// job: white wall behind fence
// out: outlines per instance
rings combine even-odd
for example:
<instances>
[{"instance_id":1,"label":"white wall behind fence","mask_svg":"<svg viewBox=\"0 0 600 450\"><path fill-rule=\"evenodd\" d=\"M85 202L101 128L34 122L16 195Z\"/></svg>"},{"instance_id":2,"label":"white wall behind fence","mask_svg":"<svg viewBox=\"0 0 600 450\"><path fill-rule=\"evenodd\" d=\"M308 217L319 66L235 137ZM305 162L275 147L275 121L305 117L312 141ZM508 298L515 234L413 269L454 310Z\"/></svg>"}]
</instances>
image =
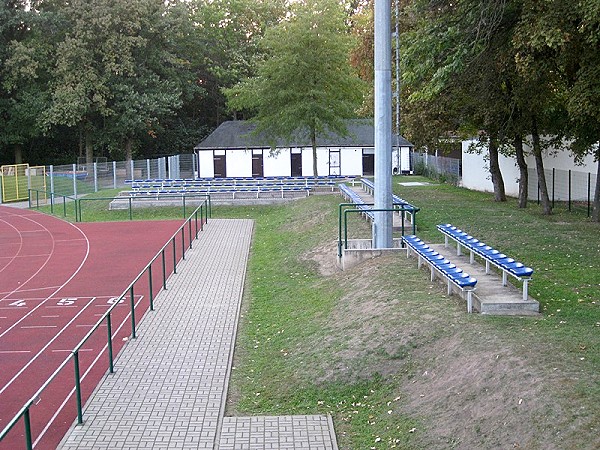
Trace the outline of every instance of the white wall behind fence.
<instances>
[{"instance_id":1,"label":"white wall behind fence","mask_svg":"<svg viewBox=\"0 0 600 450\"><path fill-rule=\"evenodd\" d=\"M462 187L485 192L493 192L493 186L489 169L489 161L487 149L480 153L469 153L469 147L476 140L462 141ZM594 174L597 172L597 166L592 155L588 155L584 160L584 165L576 165L573 157L569 151L561 151L553 155L547 150L544 155L544 170L550 170L554 168L562 170L571 170L581 172L590 172ZM519 172L515 158L510 158L500 155L499 162L505 185L506 195L518 197L518 184ZM525 146L527 166L531 169L535 169L535 160L528 146Z\"/></svg>"}]
</instances>

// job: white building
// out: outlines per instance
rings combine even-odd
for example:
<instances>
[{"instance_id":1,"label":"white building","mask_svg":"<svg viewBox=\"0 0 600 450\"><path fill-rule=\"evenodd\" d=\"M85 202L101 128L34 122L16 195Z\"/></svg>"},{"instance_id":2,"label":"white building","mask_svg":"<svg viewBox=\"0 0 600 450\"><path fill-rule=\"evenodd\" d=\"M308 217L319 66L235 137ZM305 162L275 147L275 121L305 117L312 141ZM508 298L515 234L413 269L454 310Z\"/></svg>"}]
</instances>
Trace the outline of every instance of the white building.
<instances>
[{"instance_id":1,"label":"white building","mask_svg":"<svg viewBox=\"0 0 600 450\"><path fill-rule=\"evenodd\" d=\"M274 150L266 141L250 133L255 129L255 125L246 121L229 121L223 123L212 133L194 148L198 163L198 177L205 178L232 177L306 176L313 176L313 151L308 136L298 138L295 142L289 143L278 142ZM341 137L333 134L317 137L317 168L319 176L335 175L354 176L369 176L374 174L374 128L372 119L357 119L348 121L349 136ZM411 173L410 156L413 145L401 136L399 147L392 148L392 166L394 173ZM395 144L395 136L391 141Z\"/></svg>"},{"instance_id":2,"label":"white building","mask_svg":"<svg viewBox=\"0 0 600 450\"><path fill-rule=\"evenodd\" d=\"M462 186L469 189L486 192L493 192L493 186L489 169L489 155L487 149L477 153L470 151L471 146L478 142L475 140L462 141ZM581 165L576 164L573 155L568 151L556 151L547 148L543 153L544 168L546 172L551 174L553 169L560 171L571 171L575 173L586 175L588 172L595 175L598 166L592 154L587 155L583 160ZM519 186L519 170L515 158L499 155L499 164L505 186L506 195L518 198ZM530 172L535 173L535 159L529 146L525 144L524 149L526 153L526 162ZM586 187L584 182L574 194L574 198L586 199ZM529 185L531 198L535 198L537 187L536 183L530 181ZM547 182L552 181L547 174ZM565 200L564 194L559 199Z\"/></svg>"}]
</instances>

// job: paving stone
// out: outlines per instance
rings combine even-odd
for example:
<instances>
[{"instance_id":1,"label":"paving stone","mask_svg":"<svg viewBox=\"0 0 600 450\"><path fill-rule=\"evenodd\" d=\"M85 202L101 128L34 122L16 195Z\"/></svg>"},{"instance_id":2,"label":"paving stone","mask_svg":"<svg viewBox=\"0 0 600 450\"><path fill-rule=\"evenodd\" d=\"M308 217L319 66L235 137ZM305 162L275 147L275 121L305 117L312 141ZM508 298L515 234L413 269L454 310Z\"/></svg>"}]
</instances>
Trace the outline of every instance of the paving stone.
<instances>
[{"instance_id":1,"label":"paving stone","mask_svg":"<svg viewBox=\"0 0 600 450\"><path fill-rule=\"evenodd\" d=\"M63 450L144 449L258 449L337 450L331 418L327 416L239 417L223 417L247 262L251 241L253 222L249 220L229 220L211 219L168 282L167 291L161 291L155 300L155 311L147 313L137 328L137 339L130 339L115 361L115 373L107 375L92 395L84 409L84 425L74 425L58 447Z\"/></svg>"}]
</instances>

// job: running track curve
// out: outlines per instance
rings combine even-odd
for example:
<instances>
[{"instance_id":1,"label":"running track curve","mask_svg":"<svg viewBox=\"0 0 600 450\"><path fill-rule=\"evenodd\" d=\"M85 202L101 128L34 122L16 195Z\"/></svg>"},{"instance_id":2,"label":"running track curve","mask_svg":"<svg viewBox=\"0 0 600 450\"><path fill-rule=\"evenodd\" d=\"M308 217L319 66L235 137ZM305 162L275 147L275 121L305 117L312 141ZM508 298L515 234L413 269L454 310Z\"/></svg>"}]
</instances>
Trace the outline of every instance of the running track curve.
<instances>
[{"instance_id":1,"label":"running track curve","mask_svg":"<svg viewBox=\"0 0 600 450\"><path fill-rule=\"evenodd\" d=\"M157 252L175 232L182 221L92 223L74 224L33 211L0 206L0 431L68 356L70 352ZM69 363L44 392L31 412L35 449L55 448L75 417L76 412L73 391L73 365ZM83 376L87 378L83 384L84 402L106 370L106 326L103 331L99 329L82 350L80 357ZM116 352L122 347L131 334L129 307L124 304L117 307L113 315L113 337ZM0 444L0 449L24 448L23 427L19 423ZM137 321L147 308L148 282L136 289L135 300ZM154 293L158 292L163 283L159 280L153 283ZM178 259L180 251L179 245L174 248Z\"/></svg>"}]
</instances>

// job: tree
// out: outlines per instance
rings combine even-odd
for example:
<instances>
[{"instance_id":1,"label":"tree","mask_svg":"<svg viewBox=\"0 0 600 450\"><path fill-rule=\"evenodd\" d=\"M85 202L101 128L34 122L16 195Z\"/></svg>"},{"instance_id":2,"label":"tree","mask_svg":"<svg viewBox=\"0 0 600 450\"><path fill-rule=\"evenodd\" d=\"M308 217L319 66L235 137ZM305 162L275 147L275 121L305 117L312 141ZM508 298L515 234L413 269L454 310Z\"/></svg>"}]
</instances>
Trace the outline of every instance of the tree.
<instances>
[{"instance_id":1,"label":"tree","mask_svg":"<svg viewBox=\"0 0 600 450\"><path fill-rule=\"evenodd\" d=\"M308 132L313 150L313 175L318 176L317 166L316 143L318 135L328 132L345 135L347 131L344 119L354 117L362 99L363 85L349 63L350 51L353 41L348 31L344 9L335 0L309 0L302 2L293 3L290 17L267 31L261 45L268 57L258 63L258 76L248 79L225 91L231 108L235 110L250 110L256 113L255 120L257 124L256 133L266 136L272 140L279 138L290 140L295 136Z\"/></svg>"},{"instance_id":2,"label":"tree","mask_svg":"<svg viewBox=\"0 0 600 450\"><path fill-rule=\"evenodd\" d=\"M177 5L157 0L132 0L125 2L114 0L98 0L93 2L74 0L63 7L62 12L69 22L69 29L63 41L56 48L56 60L50 85L51 103L42 116L42 123L48 129L56 125L78 127L84 137L86 160L89 165L93 159L94 137L98 137L106 125L110 131L102 139L112 136L125 145L127 158L131 158L132 142L142 134L151 132L162 117L169 115L180 106L183 86L189 81L180 75L185 73L185 60L175 53L173 39L181 32L176 23L169 20Z\"/></svg>"}]
</instances>

